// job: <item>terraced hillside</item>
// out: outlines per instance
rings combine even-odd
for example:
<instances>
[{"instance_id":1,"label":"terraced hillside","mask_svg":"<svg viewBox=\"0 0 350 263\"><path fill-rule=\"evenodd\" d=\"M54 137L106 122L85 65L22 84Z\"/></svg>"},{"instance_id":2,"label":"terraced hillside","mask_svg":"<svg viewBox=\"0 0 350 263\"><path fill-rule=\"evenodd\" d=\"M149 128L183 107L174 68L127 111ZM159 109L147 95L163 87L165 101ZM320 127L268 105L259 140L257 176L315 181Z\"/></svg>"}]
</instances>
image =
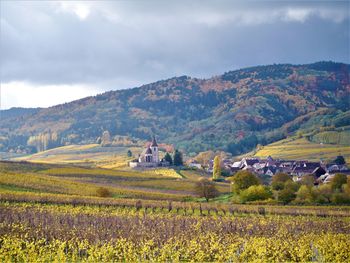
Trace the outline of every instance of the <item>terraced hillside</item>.
<instances>
[{"instance_id":1,"label":"terraced hillside","mask_svg":"<svg viewBox=\"0 0 350 263\"><path fill-rule=\"evenodd\" d=\"M255 153L255 156L265 158L268 156L272 156L274 158L302 160L320 161L321 160L326 161L330 161L334 160L337 155L343 155L347 162L350 163L350 146L342 145L331 144L327 144L311 142L305 138L297 138L293 137L291 138L285 139L262 147L262 148Z\"/></svg>"}]
</instances>

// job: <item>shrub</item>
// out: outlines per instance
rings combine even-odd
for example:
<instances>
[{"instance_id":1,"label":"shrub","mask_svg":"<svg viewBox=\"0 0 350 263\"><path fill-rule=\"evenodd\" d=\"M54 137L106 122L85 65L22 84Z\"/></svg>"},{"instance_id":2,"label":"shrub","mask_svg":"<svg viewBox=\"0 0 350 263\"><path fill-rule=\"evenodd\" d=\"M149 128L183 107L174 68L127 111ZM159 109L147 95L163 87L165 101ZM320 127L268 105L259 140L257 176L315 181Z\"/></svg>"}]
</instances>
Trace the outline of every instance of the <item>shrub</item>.
<instances>
[{"instance_id":1,"label":"shrub","mask_svg":"<svg viewBox=\"0 0 350 263\"><path fill-rule=\"evenodd\" d=\"M260 181L258 177L252 173L248 171L238 171L232 178L231 180L233 184L233 191L237 193L249 188L251 186L260 184Z\"/></svg>"},{"instance_id":2,"label":"shrub","mask_svg":"<svg viewBox=\"0 0 350 263\"><path fill-rule=\"evenodd\" d=\"M316 196L312 188L311 188L306 185L302 185L299 189L296 194L296 199L294 200L298 203L313 203L316 198Z\"/></svg>"},{"instance_id":3,"label":"shrub","mask_svg":"<svg viewBox=\"0 0 350 263\"><path fill-rule=\"evenodd\" d=\"M286 186L283 190L279 191L277 198L277 199L285 204L287 204L294 200L296 196L295 191L291 188L286 188Z\"/></svg>"},{"instance_id":4,"label":"shrub","mask_svg":"<svg viewBox=\"0 0 350 263\"><path fill-rule=\"evenodd\" d=\"M290 180L291 180L291 178L288 174L282 173L278 173L272 177L272 181L271 183L272 189L277 190L282 190L284 187L284 183L285 183Z\"/></svg>"},{"instance_id":5,"label":"shrub","mask_svg":"<svg viewBox=\"0 0 350 263\"><path fill-rule=\"evenodd\" d=\"M332 189L335 190L341 191L342 189L343 184L346 184L347 182L347 175L343 174L337 174L332 178L331 183Z\"/></svg>"},{"instance_id":6,"label":"shrub","mask_svg":"<svg viewBox=\"0 0 350 263\"><path fill-rule=\"evenodd\" d=\"M348 194L344 193L336 193L334 194L333 194L331 199L332 203L337 204L350 204L350 196Z\"/></svg>"},{"instance_id":7,"label":"shrub","mask_svg":"<svg viewBox=\"0 0 350 263\"><path fill-rule=\"evenodd\" d=\"M269 189L268 187L261 185L254 185L252 186L251 186L247 189L241 192L240 196L242 201L244 202L251 201L264 200L268 199L272 197L272 193Z\"/></svg>"},{"instance_id":8,"label":"shrub","mask_svg":"<svg viewBox=\"0 0 350 263\"><path fill-rule=\"evenodd\" d=\"M112 195L112 194L107 188L103 187L99 187L96 191L96 195L99 197L111 197Z\"/></svg>"}]
</instances>

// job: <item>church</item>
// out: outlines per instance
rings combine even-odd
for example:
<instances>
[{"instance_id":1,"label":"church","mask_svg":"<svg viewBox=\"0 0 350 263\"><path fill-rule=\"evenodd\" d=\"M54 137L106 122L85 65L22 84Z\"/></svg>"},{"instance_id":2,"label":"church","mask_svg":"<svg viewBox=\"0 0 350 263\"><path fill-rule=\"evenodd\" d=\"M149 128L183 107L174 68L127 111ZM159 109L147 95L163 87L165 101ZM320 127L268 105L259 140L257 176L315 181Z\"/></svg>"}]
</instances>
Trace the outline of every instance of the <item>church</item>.
<instances>
[{"instance_id":1,"label":"church","mask_svg":"<svg viewBox=\"0 0 350 263\"><path fill-rule=\"evenodd\" d=\"M167 166L170 164L164 160L160 160L159 155L159 151L157 142L155 136L153 136L151 144L146 148L145 148L139 156L138 159L132 160L134 161L129 162L129 166L133 168L140 167L150 167Z\"/></svg>"}]
</instances>

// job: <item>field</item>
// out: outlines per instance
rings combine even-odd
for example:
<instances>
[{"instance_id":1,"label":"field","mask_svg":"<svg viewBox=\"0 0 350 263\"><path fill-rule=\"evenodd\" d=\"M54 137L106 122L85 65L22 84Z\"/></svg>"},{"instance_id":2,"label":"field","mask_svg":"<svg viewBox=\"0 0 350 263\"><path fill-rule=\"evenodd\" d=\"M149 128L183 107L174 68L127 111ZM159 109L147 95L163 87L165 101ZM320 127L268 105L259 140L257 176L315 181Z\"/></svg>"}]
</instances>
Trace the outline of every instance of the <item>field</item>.
<instances>
[{"instance_id":1,"label":"field","mask_svg":"<svg viewBox=\"0 0 350 263\"><path fill-rule=\"evenodd\" d=\"M0 190L3 192L19 192L47 194L86 196L92 197L98 195L98 189L102 187L109 191L111 197L126 198L138 198L158 200L186 200L196 198L194 190L196 181L204 176L194 171L186 171L187 177L180 172L172 169L153 169L144 171L122 170L116 170L84 167L69 165L58 165L37 163L5 162L0 162ZM230 191L230 187L228 183L216 183L218 190L222 193L226 193Z\"/></svg>"},{"instance_id":2,"label":"field","mask_svg":"<svg viewBox=\"0 0 350 263\"><path fill-rule=\"evenodd\" d=\"M221 262L298 262L302 261L333 262L350 262L350 206L284 206L242 205L216 200L209 202L197 197L194 190L195 182L208 174L190 170L157 169L144 171L116 170L75 166L71 164L57 165L44 163L0 162L0 262L7 262L142 262L149 261L168 262L181 261L204 262L210 261ZM230 187L226 182L216 183L217 190L225 196L230 191ZM102 187L108 190L109 196L101 197L98 191Z\"/></svg>"},{"instance_id":3,"label":"field","mask_svg":"<svg viewBox=\"0 0 350 263\"><path fill-rule=\"evenodd\" d=\"M102 147L97 144L88 144L86 145L75 145L63 146L34 154L9 159L16 161L27 161L39 163L69 164L77 164L92 167L90 166L112 169L121 169L119 168L127 169L127 162L134 158L127 157L127 151L131 150L135 157L142 151L142 147L130 147L116 146Z\"/></svg>"},{"instance_id":4,"label":"field","mask_svg":"<svg viewBox=\"0 0 350 263\"><path fill-rule=\"evenodd\" d=\"M156 206L151 207L136 203L132 206L85 205L21 203L15 202L1 202L0 207L0 260L4 262L15 261L31 262L38 261L72 262L153 261L186 261L205 262L209 261L230 262L245 262L249 261L270 262L299 261L336 262L350 262L350 247L350 219L349 209L343 209L338 216L327 214L334 210L340 212L335 208L329 208L321 214L298 215L297 208L289 208L288 211L294 211L295 215L278 214L266 212L261 208L250 207L246 210L239 206L228 210L215 208L211 206L180 208L168 204L166 207ZM303 208L312 212L315 208Z\"/></svg>"},{"instance_id":5,"label":"field","mask_svg":"<svg viewBox=\"0 0 350 263\"><path fill-rule=\"evenodd\" d=\"M324 161L329 161L334 160L337 155L343 155L348 164L350 161L350 146L344 146L329 144L324 144L314 143L309 141L304 138L297 139L293 137L294 138L289 138L264 146L259 150L255 154L255 156L264 158L270 155L274 158L288 159L297 160L301 160L320 161L321 158Z\"/></svg>"}]
</instances>

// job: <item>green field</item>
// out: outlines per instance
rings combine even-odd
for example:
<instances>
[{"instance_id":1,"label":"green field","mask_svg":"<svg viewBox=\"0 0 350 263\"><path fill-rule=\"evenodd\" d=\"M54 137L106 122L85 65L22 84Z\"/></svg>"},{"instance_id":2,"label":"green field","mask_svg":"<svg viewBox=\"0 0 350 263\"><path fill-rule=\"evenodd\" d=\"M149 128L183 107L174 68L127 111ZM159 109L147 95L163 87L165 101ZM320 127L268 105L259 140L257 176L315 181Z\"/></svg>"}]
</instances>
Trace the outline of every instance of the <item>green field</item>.
<instances>
[{"instance_id":1,"label":"green field","mask_svg":"<svg viewBox=\"0 0 350 263\"><path fill-rule=\"evenodd\" d=\"M254 154L258 157L265 158L268 156L272 156L274 158L288 159L297 160L303 160L318 161L322 160L327 162L334 160L337 155L343 155L347 162L350 163L350 146L342 146L330 144L323 144L315 143L311 142L304 138L297 138L288 138L268 145L264 146Z\"/></svg>"}]
</instances>

